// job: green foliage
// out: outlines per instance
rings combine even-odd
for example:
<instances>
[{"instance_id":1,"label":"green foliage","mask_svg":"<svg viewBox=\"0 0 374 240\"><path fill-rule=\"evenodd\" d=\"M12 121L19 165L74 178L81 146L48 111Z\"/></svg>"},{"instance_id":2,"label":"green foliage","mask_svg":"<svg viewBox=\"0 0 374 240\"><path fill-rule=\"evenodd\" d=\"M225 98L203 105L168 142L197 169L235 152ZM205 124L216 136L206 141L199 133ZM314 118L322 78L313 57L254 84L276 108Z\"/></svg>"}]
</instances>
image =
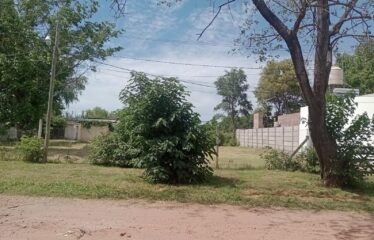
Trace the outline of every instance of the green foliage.
<instances>
[{"instance_id":1,"label":"green foliage","mask_svg":"<svg viewBox=\"0 0 374 240\"><path fill-rule=\"evenodd\" d=\"M82 74L91 68L87 62L97 59L104 59L120 49L115 47L107 47L106 43L112 38L117 37L120 32L115 30L113 24L106 22L92 21L98 10L98 1L80 1L76 0L50 1L39 0L31 1L23 0L19 1L5 0L0 3L0 100L0 122L6 123L8 122L23 129L36 128L38 120L45 114L48 96L51 58L51 48L44 41L45 35L50 34L53 43L57 17L59 21L60 31L59 51L56 80L55 82L54 113L59 114L64 107L76 99L85 86L87 79Z\"/></svg>"},{"instance_id":2,"label":"green foliage","mask_svg":"<svg viewBox=\"0 0 374 240\"><path fill-rule=\"evenodd\" d=\"M360 43L356 49L354 55L344 54L339 54L337 57L337 63L344 71L344 81L350 86L354 88L358 88L360 90L360 94L367 94L374 93L374 39L370 39Z\"/></svg>"},{"instance_id":3,"label":"green foliage","mask_svg":"<svg viewBox=\"0 0 374 240\"><path fill-rule=\"evenodd\" d=\"M294 161L290 158L290 156L283 152L276 150L277 149L268 148L265 152L260 155L263 160L265 161L265 167L270 170L276 170L293 171L300 170L300 166L298 162Z\"/></svg>"},{"instance_id":4,"label":"green foliage","mask_svg":"<svg viewBox=\"0 0 374 240\"><path fill-rule=\"evenodd\" d=\"M293 65L291 60L284 60L279 62L271 61L267 63L261 74L261 77L255 92L255 95L260 105L272 107L275 111L275 116L291 113L298 112L301 106L305 105L304 104L299 87Z\"/></svg>"},{"instance_id":5,"label":"green foliage","mask_svg":"<svg viewBox=\"0 0 374 240\"><path fill-rule=\"evenodd\" d=\"M221 110L226 112L231 122L230 123L231 131L233 135L233 139L235 140L235 131L237 127L237 120L241 113L241 115L247 116L252 109L252 105L250 101L248 101L246 92L250 86L247 83L247 77L242 69L231 69L230 72L226 71L225 75L219 77L215 84L217 89L217 93L222 96L222 102L215 107L215 110Z\"/></svg>"},{"instance_id":6,"label":"green foliage","mask_svg":"<svg viewBox=\"0 0 374 240\"><path fill-rule=\"evenodd\" d=\"M356 107L353 95L339 96L332 94L327 94L327 118L326 120L329 133L336 141L338 148L338 156L336 166L340 166L340 168L336 169L336 174L343 176L344 184L349 185L362 182L365 176L374 174L374 164L370 160L374 154L374 144L371 138L374 134L374 115L371 121L366 112L353 118Z\"/></svg>"},{"instance_id":7,"label":"green foliage","mask_svg":"<svg viewBox=\"0 0 374 240\"><path fill-rule=\"evenodd\" d=\"M214 154L214 148L215 140L212 135L208 125L202 125L198 114L192 111L192 104L186 100L187 94L184 87L174 78L164 78L148 79L145 74L137 73L132 73L130 83L121 93L121 99L126 107L121 113L118 131L122 140L131 143L133 147L139 149L140 154L139 159L141 163L145 168L144 176L149 182L176 183L193 183L202 182L212 175L212 170L210 166L208 158Z\"/></svg>"},{"instance_id":8,"label":"green foliage","mask_svg":"<svg viewBox=\"0 0 374 240\"><path fill-rule=\"evenodd\" d=\"M92 164L99 165L109 166L128 167L134 167L134 163L133 159L136 158L139 153L137 149L133 149L131 145L127 143L120 140L119 136L115 133L110 133L110 134L99 136L92 141L90 145L90 150L89 159Z\"/></svg>"},{"instance_id":9,"label":"green foliage","mask_svg":"<svg viewBox=\"0 0 374 240\"><path fill-rule=\"evenodd\" d=\"M313 173L320 173L320 168L319 164L318 157L314 148L312 147L306 149L299 154L295 156L295 162L297 162L299 166L299 170L304 172Z\"/></svg>"},{"instance_id":10,"label":"green foliage","mask_svg":"<svg viewBox=\"0 0 374 240\"><path fill-rule=\"evenodd\" d=\"M109 115L109 112L102 108L98 107L93 107L95 108L86 110L84 118L98 119L108 119Z\"/></svg>"},{"instance_id":11,"label":"green foliage","mask_svg":"<svg viewBox=\"0 0 374 240\"><path fill-rule=\"evenodd\" d=\"M232 133L232 129L231 125L232 123L230 117L226 116L222 114L217 114L213 116L213 117L209 122L213 127L214 129L218 128L218 132L219 144L221 146L235 146L237 145L236 140L233 135ZM251 128L253 124L253 117L252 113L244 116L238 116L236 119L237 128ZM216 129L214 135L216 138Z\"/></svg>"},{"instance_id":12,"label":"green foliage","mask_svg":"<svg viewBox=\"0 0 374 240\"><path fill-rule=\"evenodd\" d=\"M56 127L65 127L66 125L66 120L63 116L59 115L60 116L52 116L52 125Z\"/></svg>"},{"instance_id":13,"label":"green foliage","mask_svg":"<svg viewBox=\"0 0 374 240\"><path fill-rule=\"evenodd\" d=\"M319 173L320 171L319 165L318 158L314 149L313 148L309 148L292 158L287 154L281 151L272 148L268 148L265 152L260 155L265 162L265 167L270 170L296 171L299 171L311 173Z\"/></svg>"},{"instance_id":14,"label":"green foliage","mask_svg":"<svg viewBox=\"0 0 374 240\"><path fill-rule=\"evenodd\" d=\"M20 141L16 146L16 149L19 154L21 159L25 161L38 163L43 161L43 153L42 144L41 140L36 137L29 137L23 136Z\"/></svg>"}]
</instances>

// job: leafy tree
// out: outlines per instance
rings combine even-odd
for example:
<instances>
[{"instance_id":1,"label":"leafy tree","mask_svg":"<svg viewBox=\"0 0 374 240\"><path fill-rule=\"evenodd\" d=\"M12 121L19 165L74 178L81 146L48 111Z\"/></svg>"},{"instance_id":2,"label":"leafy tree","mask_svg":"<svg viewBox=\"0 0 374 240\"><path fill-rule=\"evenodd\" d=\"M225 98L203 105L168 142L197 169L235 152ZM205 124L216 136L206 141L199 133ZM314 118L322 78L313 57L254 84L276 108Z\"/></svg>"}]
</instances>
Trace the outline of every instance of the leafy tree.
<instances>
[{"instance_id":1,"label":"leafy tree","mask_svg":"<svg viewBox=\"0 0 374 240\"><path fill-rule=\"evenodd\" d=\"M298 112L301 106L303 106L303 101L294 70L291 60L284 60L279 62L271 61L266 65L261 74L260 80L256 89L255 95L261 105L266 106L271 106L275 111L275 116L291 113Z\"/></svg>"},{"instance_id":2,"label":"leafy tree","mask_svg":"<svg viewBox=\"0 0 374 240\"><path fill-rule=\"evenodd\" d=\"M374 115L371 121L366 112L355 116L356 102L355 104L353 94L345 96L337 96L333 94L327 94L327 118L326 120L329 133L336 139L338 147L337 150L338 158L335 160L340 162L335 164L340 167L334 169L336 175L341 175L344 180L343 185L353 185L362 182L365 176L374 174L374 167L369 158L373 156L374 150L374 139L371 138L374 136Z\"/></svg>"},{"instance_id":3,"label":"leafy tree","mask_svg":"<svg viewBox=\"0 0 374 240\"><path fill-rule=\"evenodd\" d=\"M23 0L19 1L5 0L0 3L0 100L0 122L4 122L17 125L21 128L33 128L46 111L48 92L51 57L51 50L44 41L46 34L51 34L53 43L57 19L59 23L60 40L59 45L59 59L55 85L54 112L58 115L65 106L75 100L83 89L87 80L84 76L85 72L91 68L89 62L98 59L104 59L120 49L116 47L106 47L106 43L113 37L117 37L120 32L114 29L114 25L108 22L96 22L92 20L99 7L98 1L80 1L76 0L50 1L39 0L31 1Z\"/></svg>"},{"instance_id":4,"label":"leafy tree","mask_svg":"<svg viewBox=\"0 0 374 240\"><path fill-rule=\"evenodd\" d=\"M252 108L252 104L248 101L246 92L249 86L247 83L247 77L242 69L231 69L230 71L226 71L225 75L219 77L215 84L217 89L217 93L222 96L222 102L215 107L215 110L222 110L227 113L231 121L231 130L233 135L233 139L235 139L238 118L240 114L244 115L248 115Z\"/></svg>"},{"instance_id":5,"label":"leafy tree","mask_svg":"<svg viewBox=\"0 0 374 240\"><path fill-rule=\"evenodd\" d=\"M89 109L85 111L85 116L86 118L101 119L107 119L109 117L109 113L105 109L98 107L94 107L93 109Z\"/></svg>"},{"instance_id":6,"label":"leafy tree","mask_svg":"<svg viewBox=\"0 0 374 240\"><path fill-rule=\"evenodd\" d=\"M215 114L211 120L208 122L213 126L215 138L218 130L219 144L219 145L224 146L228 145L229 146L235 146L237 141L233 138L231 124L231 118L223 114ZM237 127L238 129L243 128L252 128L253 126L253 116L254 115L250 114L249 115L239 116L237 119Z\"/></svg>"},{"instance_id":7,"label":"leafy tree","mask_svg":"<svg viewBox=\"0 0 374 240\"><path fill-rule=\"evenodd\" d=\"M314 0L284 1L280 3L279 1L251 0L254 7L247 10L248 18L241 30L241 38L236 42L241 42L246 49L251 49L253 53L260 55L260 61L270 57L274 57L274 51L285 48L289 51L295 71L297 80L300 86L304 100L309 110L309 127L313 143L320 162L321 170L321 176L326 186L342 186L345 181L344 176L337 174L336 169L342 169L338 160L338 144L328 130L326 122L326 101L325 97L328 85L328 81L333 59L332 54L342 40L354 37L372 37L370 27L374 19L372 15L373 7L372 0L361 1L353 0L340 1L330 0ZM312 85L307 70L308 62L313 64L313 83ZM219 9L236 1L230 0L219 5ZM213 22L221 11L217 12L212 20ZM259 15L263 17L264 21L259 21ZM202 36L207 27L199 34ZM305 52L313 52L310 56ZM309 56L314 57L312 62ZM212 26L211 22L206 27Z\"/></svg>"},{"instance_id":8,"label":"leafy tree","mask_svg":"<svg viewBox=\"0 0 374 240\"><path fill-rule=\"evenodd\" d=\"M337 63L344 71L344 81L351 87L360 89L360 94L367 94L374 93L374 39L367 39L369 40L364 40L356 47L354 55L344 54L339 54L337 57Z\"/></svg>"},{"instance_id":9,"label":"leafy tree","mask_svg":"<svg viewBox=\"0 0 374 240\"><path fill-rule=\"evenodd\" d=\"M150 79L145 75L141 73L132 73L130 83L121 93L120 98L126 106L121 114L118 129L119 135L126 141L130 142L134 148L138 149L140 153L139 158L141 165L145 167L145 178L151 182L174 183L194 183L203 181L212 174L212 170L209 164L208 158L214 154L214 140L207 126L202 125L198 114L192 111L193 105L186 100L187 94L184 87L174 78L160 78Z\"/></svg>"}]
</instances>

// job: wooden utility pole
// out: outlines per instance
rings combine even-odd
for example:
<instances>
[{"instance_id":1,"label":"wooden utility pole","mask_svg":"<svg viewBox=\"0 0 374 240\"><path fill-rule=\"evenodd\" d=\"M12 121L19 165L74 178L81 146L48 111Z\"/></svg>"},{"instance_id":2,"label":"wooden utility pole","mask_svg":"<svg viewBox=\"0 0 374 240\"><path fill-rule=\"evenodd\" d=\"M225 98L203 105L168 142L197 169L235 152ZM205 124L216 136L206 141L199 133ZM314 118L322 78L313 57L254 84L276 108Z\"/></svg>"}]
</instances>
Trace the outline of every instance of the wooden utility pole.
<instances>
[{"instance_id":1,"label":"wooden utility pole","mask_svg":"<svg viewBox=\"0 0 374 240\"><path fill-rule=\"evenodd\" d=\"M53 103L54 91L54 87L56 71L57 60L58 56L59 32L59 23L57 19L55 38L53 49L52 63L51 67L50 80L49 92L48 103L46 119L46 128L44 141L43 150L43 162L47 162L48 148L49 144L50 132L50 128L52 113Z\"/></svg>"},{"instance_id":2,"label":"wooden utility pole","mask_svg":"<svg viewBox=\"0 0 374 240\"><path fill-rule=\"evenodd\" d=\"M215 168L218 169L219 169L219 142L220 144L219 137L218 124L217 122L216 129L216 152L217 156L216 154Z\"/></svg>"}]
</instances>

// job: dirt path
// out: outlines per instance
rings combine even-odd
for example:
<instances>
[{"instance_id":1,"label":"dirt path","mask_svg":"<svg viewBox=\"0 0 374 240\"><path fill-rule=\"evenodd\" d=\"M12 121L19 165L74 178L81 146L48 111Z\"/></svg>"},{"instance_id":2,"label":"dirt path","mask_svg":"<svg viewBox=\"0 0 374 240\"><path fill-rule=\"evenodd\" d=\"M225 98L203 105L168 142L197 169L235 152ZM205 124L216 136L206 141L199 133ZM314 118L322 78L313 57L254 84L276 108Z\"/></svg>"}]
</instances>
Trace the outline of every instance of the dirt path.
<instances>
[{"instance_id":1,"label":"dirt path","mask_svg":"<svg viewBox=\"0 0 374 240\"><path fill-rule=\"evenodd\" d=\"M172 240L187 239L195 240L224 239L246 240L251 239L295 239L299 240L318 239L367 239L374 240L374 215L370 214L327 211L317 211L274 209L246 209L238 207L223 205L210 206L164 202L127 201L63 199L57 198L37 198L0 195L0 239L24 240L63 239L80 239L84 240L93 239L101 240L106 239L139 239L143 240L150 239Z\"/></svg>"}]
</instances>

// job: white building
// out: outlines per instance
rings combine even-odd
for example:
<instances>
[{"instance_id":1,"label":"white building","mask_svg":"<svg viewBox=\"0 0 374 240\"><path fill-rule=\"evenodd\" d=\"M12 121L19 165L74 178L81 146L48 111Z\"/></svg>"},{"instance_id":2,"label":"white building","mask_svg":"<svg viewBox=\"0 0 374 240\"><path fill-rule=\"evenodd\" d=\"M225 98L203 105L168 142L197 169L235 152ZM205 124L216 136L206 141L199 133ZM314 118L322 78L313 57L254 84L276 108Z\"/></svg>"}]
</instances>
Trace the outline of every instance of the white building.
<instances>
[{"instance_id":1,"label":"white building","mask_svg":"<svg viewBox=\"0 0 374 240\"><path fill-rule=\"evenodd\" d=\"M352 119L358 115L360 115L366 112L370 118L371 119L373 118L374 112L374 94L368 94L366 95L358 96L354 98L355 103L357 103L356 109ZM308 107L302 107L300 110L300 115L299 136L299 144L300 144L305 140L308 135L309 137L309 130L307 125L308 119ZM303 147L304 149L307 147L312 146L312 143L310 137L308 141ZM374 134L372 137L372 141L374 141Z\"/></svg>"}]
</instances>

